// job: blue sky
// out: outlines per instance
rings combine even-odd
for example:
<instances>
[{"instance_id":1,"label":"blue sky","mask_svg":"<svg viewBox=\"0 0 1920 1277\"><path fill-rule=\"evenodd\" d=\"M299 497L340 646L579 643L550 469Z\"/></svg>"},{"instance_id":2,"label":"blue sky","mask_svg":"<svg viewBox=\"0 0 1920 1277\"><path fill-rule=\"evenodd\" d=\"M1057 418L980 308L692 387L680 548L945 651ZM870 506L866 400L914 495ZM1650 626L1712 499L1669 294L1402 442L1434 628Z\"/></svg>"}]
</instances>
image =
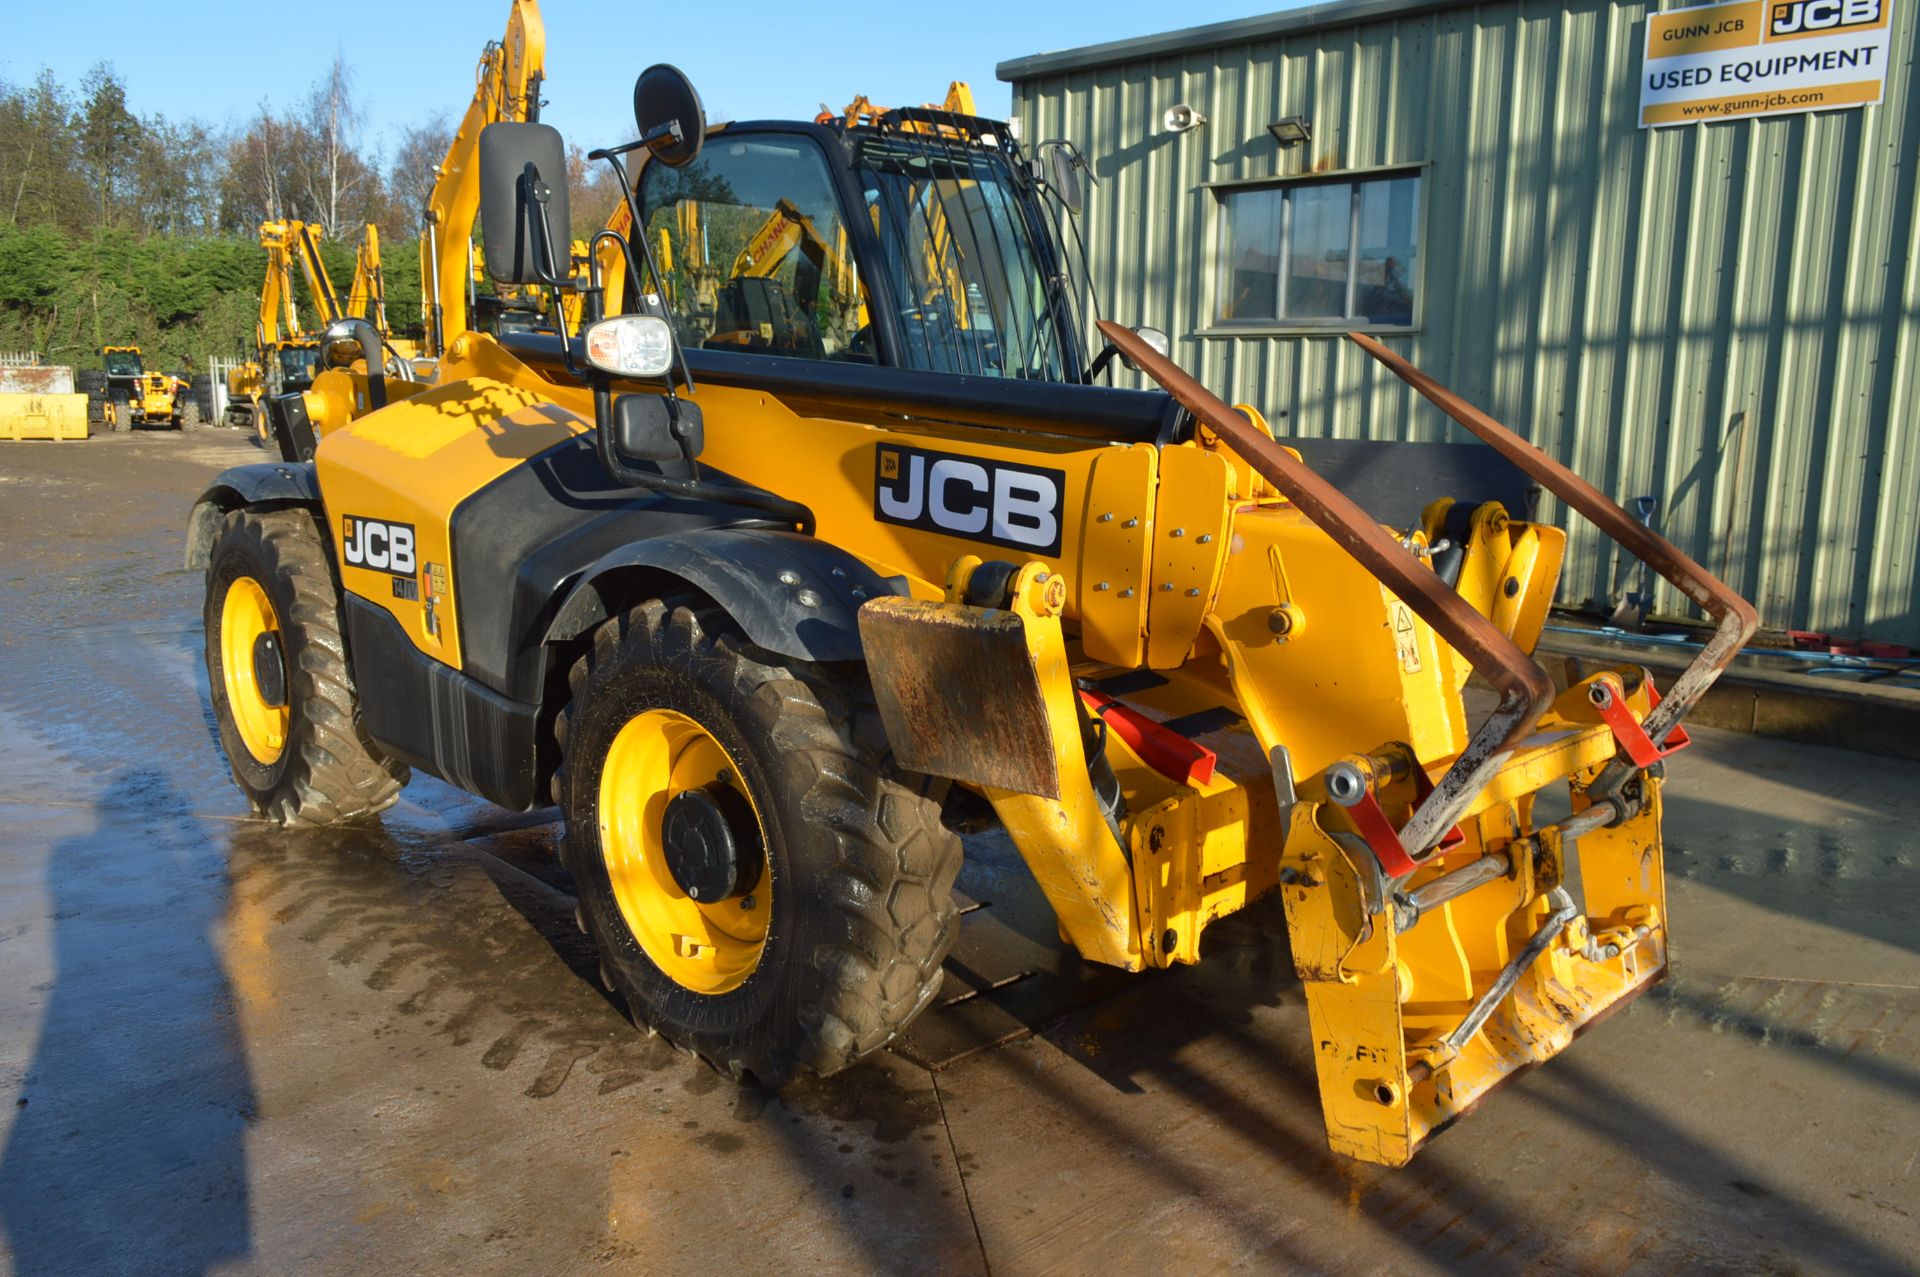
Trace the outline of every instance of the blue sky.
<instances>
[{"instance_id":1,"label":"blue sky","mask_svg":"<svg viewBox=\"0 0 1920 1277\"><path fill-rule=\"evenodd\" d=\"M630 129L630 90L636 72L654 60L677 63L695 79L713 119L812 116L822 101L839 108L860 92L887 106L939 100L951 79L969 80L986 115L1008 111L1011 88L994 77L996 63L1013 57L1268 12L1291 5L1233 0L1191 0L1178 6L1121 0L982 0L954 5L716 3L712 0L651 4L548 0L542 6L548 33L547 120L585 147L615 141ZM509 7L505 0L402 0L398 3L273 9L252 0L201 0L186 6L127 0L93 0L81 26L64 4L22 6L7 18L8 37L0 53L0 78L24 84L46 65L71 87L95 61L110 61L126 83L134 112L194 116L215 124L243 124L264 101L279 109L297 102L339 51L347 56L366 118L365 143L378 149L402 128L438 112L457 116L471 96L474 63L484 42L500 37ZM317 33L304 47L298 33Z\"/></svg>"}]
</instances>

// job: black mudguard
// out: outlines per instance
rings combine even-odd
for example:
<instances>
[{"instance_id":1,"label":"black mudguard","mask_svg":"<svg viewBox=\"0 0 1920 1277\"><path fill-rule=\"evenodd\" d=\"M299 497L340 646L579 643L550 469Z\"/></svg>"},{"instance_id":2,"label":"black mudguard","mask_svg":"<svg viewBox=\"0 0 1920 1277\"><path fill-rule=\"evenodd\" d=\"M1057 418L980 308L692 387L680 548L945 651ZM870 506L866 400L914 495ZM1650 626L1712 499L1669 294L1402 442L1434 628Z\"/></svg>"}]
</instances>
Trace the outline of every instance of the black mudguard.
<instances>
[{"instance_id":1,"label":"black mudguard","mask_svg":"<svg viewBox=\"0 0 1920 1277\"><path fill-rule=\"evenodd\" d=\"M222 520L232 510L250 506L277 508L295 505L310 505L317 513L324 508L313 463L263 462L233 467L220 474L197 499L189 516L184 563L188 569L205 569Z\"/></svg>"},{"instance_id":2,"label":"black mudguard","mask_svg":"<svg viewBox=\"0 0 1920 1277\"><path fill-rule=\"evenodd\" d=\"M859 661L863 657L856 614L870 598L907 593L904 578L883 578L858 559L835 546L794 532L747 528L709 528L630 543L603 556L584 572L557 612L545 639L550 643L579 637L632 600L662 594L661 583L677 580L700 591L726 611L755 645L793 659L817 662Z\"/></svg>"}]
</instances>

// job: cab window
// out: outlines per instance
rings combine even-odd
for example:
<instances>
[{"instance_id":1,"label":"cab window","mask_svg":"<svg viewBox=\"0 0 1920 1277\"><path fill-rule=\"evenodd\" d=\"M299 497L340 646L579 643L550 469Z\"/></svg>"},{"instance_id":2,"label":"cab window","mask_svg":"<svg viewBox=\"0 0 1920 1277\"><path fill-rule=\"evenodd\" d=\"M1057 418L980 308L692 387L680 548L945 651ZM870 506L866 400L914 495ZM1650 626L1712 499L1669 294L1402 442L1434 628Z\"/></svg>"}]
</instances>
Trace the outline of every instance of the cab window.
<instances>
[{"instance_id":1,"label":"cab window","mask_svg":"<svg viewBox=\"0 0 1920 1277\"><path fill-rule=\"evenodd\" d=\"M866 297L823 155L811 139L796 136L723 134L710 139L696 162L678 170L654 163L645 169L639 194L649 241L665 280L669 306L683 345L701 348L862 363L877 362Z\"/></svg>"}]
</instances>

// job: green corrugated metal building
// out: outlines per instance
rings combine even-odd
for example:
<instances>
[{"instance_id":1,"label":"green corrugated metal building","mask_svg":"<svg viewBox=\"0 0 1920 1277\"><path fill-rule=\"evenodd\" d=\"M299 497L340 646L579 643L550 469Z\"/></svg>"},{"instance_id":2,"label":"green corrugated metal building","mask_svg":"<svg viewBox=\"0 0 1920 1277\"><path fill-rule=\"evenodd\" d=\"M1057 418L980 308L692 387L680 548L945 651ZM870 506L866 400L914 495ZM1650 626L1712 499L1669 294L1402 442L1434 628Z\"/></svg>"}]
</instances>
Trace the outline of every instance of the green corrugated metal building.
<instances>
[{"instance_id":1,"label":"green corrugated metal building","mask_svg":"<svg viewBox=\"0 0 1920 1277\"><path fill-rule=\"evenodd\" d=\"M1467 437L1336 333L1365 327L1619 499L1655 495L1666 535L1757 603L1765 624L1920 645L1920 193L1920 95L1912 90L1917 0L1891 0L1881 104L1657 128L1639 126L1650 6L1606 0L1466 4L1432 0L1349 0L1156 36L1016 59L999 66L1027 143L1065 137L1081 147L1097 177L1081 221L1102 294L1117 319L1167 329L1177 358L1227 399L1256 404L1295 435L1418 440ZM1608 545L1576 522L1561 600L1611 602L1628 583ZM1666 590L1656 610L1685 616L1684 600ZM1183 129L1177 106L1205 118Z\"/></svg>"}]
</instances>

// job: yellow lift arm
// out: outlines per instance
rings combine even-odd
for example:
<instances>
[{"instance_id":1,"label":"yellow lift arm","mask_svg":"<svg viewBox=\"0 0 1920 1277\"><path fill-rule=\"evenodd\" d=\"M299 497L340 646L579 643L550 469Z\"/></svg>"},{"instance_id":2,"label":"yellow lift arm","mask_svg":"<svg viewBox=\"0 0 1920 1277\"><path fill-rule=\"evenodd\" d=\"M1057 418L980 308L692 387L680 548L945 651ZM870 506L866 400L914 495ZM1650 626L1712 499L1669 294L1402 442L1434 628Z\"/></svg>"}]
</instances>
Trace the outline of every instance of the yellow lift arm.
<instances>
[{"instance_id":1,"label":"yellow lift arm","mask_svg":"<svg viewBox=\"0 0 1920 1277\"><path fill-rule=\"evenodd\" d=\"M266 351L278 345L284 338L301 332L295 300L292 275L293 264L286 245L286 222L270 222L261 224L259 242L269 255L263 283L256 326L256 344L259 350Z\"/></svg>"},{"instance_id":2,"label":"yellow lift arm","mask_svg":"<svg viewBox=\"0 0 1920 1277\"><path fill-rule=\"evenodd\" d=\"M377 225L367 223L356 255L355 269L349 292L347 311L350 316L367 319L385 337L391 335L386 314L385 288Z\"/></svg>"},{"instance_id":3,"label":"yellow lift arm","mask_svg":"<svg viewBox=\"0 0 1920 1277\"><path fill-rule=\"evenodd\" d=\"M438 359L452 338L470 327L467 299L472 235L479 204L478 148L480 133L489 124L501 121L537 121L540 84L544 75L545 31L537 0L513 0L504 38L487 46L480 57L475 92L443 161L425 211L421 245L422 300L425 335L422 354Z\"/></svg>"}]
</instances>

